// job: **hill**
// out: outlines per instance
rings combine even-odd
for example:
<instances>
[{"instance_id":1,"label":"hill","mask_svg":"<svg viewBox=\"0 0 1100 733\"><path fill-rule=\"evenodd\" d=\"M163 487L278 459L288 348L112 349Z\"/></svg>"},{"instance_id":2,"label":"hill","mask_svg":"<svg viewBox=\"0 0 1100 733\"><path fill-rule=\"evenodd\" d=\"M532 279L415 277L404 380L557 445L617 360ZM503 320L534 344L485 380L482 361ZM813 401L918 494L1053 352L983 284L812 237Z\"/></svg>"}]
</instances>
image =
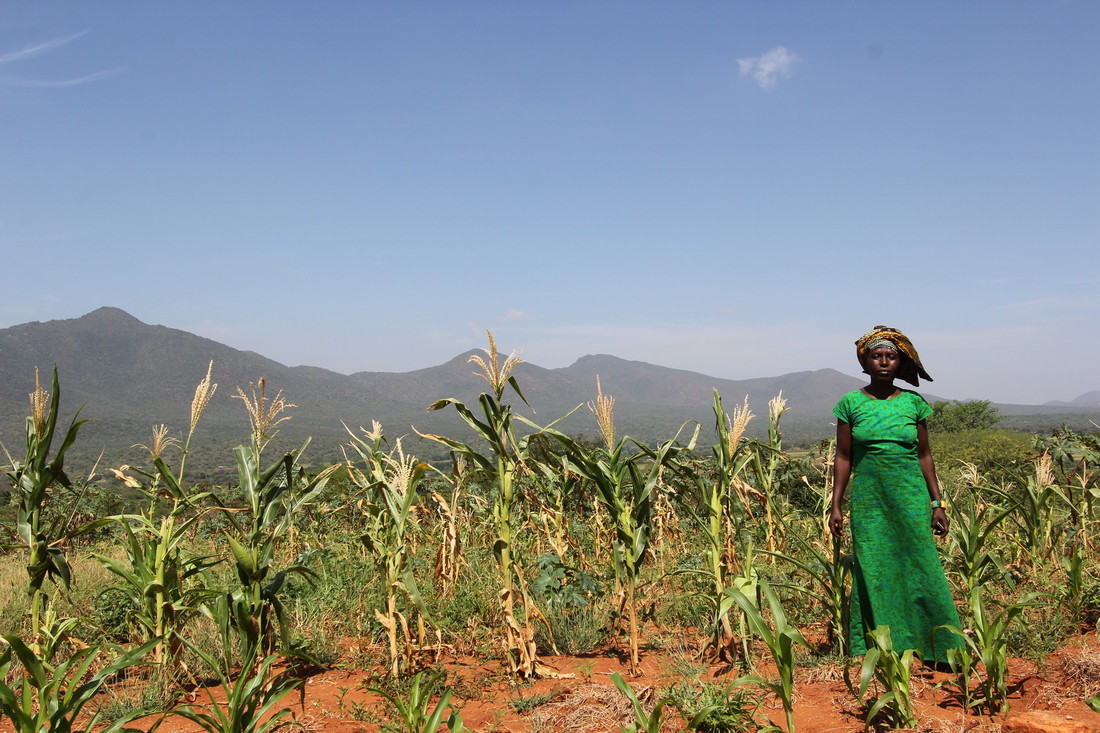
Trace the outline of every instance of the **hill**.
<instances>
[{"instance_id":1,"label":"hill","mask_svg":"<svg viewBox=\"0 0 1100 733\"><path fill-rule=\"evenodd\" d=\"M194 389L213 360L213 379L219 386L202 420L193 447L192 468L213 474L225 470L230 447L246 440L249 430L245 408L233 395L264 376L270 400L279 390L294 406L272 450L290 449L311 436L314 441L307 455L316 460L336 460L347 437L344 424L354 429L380 421L391 438L412 434L413 429L469 438L466 426L452 408L429 414L425 407L439 398L454 397L472 406L485 385L468 360L478 350L461 354L441 365L403 373L365 372L345 375L315 367L288 367L256 353L244 351L176 329L146 324L117 308L101 308L80 318L20 324L0 331L0 441L14 451L22 441L23 421L36 366L48 388L52 364L59 368L63 416L68 418L83 404L81 416L92 420L82 431L76 456L89 465L101 451L104 464L147 463L147 454L134 444L147 443L152 425L165 423L176 436L186 431ZM828 368L748 380L726 380L607 355L586 355L566 368L550 369L522 362L514 373L531 407L517 403L516 408L539 424L548 424L594 398L597 374L605 392L615 396L618 431L648 442L671 437L684 422L702 422L706 439L713 433L712 393L719 390L729 411L747 396L756 417L749 430L755 436L766 429L767 402L781 390L789 403L783 424L788 443L806 443L832 434L831 408L842 394L861 385L863 381ZM1005 413L1033 421L1044 410L1057 416L1052 424L1090 411L1076 406L1012 407ZM595 438L597 425L588 410L582 407L557 426L567 432ZM428 459L445 455L439 445L414 438L414 453Z\"/></svg>"}]
</instances>

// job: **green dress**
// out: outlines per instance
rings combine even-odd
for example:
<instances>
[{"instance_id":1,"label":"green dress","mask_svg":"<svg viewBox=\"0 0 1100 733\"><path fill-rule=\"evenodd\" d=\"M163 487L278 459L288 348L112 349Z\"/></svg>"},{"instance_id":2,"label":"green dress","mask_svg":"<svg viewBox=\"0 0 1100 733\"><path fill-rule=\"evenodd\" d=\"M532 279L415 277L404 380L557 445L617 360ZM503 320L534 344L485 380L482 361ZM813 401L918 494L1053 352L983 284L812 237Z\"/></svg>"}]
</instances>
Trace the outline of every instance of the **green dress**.
<instances>
[{"instance_id":1,"label":"green dress","mask_svg":"<svg viewBox=\"0 0 1100 733\"><path fill-rule=\"evenodd\" d=\"M880 625L889 625L895 650L916 649L926 662L945 660L946 649L960 645L961 639L944 629L932 630L943 624L961 625L940 561L931 529L930 499L917 456L917 423L932 414L931 406L917 393L904 390L888 400L878 400L859 390L846 394L832 411L836 417L852 426L852 474L849 485L851 508L851 530L856 558L851 603L850 645L853 654L866 654L867 646L865 635Z\"/></svg>"}]
</instances>

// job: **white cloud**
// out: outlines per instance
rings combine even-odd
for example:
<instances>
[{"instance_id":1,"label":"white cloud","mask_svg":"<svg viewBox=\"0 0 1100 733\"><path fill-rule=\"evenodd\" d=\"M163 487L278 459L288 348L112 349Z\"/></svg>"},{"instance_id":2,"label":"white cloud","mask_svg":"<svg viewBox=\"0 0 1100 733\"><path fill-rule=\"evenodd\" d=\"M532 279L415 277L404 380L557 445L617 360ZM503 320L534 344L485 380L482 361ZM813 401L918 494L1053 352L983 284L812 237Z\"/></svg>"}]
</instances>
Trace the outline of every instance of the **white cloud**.
<instances>
[{"instance_id":1,"label":"white cloud","mask_svg":"<svg viewBox=\"0 0 1100 733\"><path fill-rule=\"evenodd\" d=\"M120 74L123 70L119 67L86 75L81 77L61 80L40 80L11 77L0 77L0 83L10 87L41 88L65 88L101 80Z\"/></svg>"},{"instance_id":2,"label":"white cloud","mask_svg":"<svg viewBox=\"0 0 1100 733\"><path fill-rule=\"evenodd\" d=\"M0 65L16 62L63 46L84 35L87 31L84 31L79 33L64 37L54 39L33 45L27 46L22 49L4 54L0 54Z\"/></svg>"},{"instance_id":3,"label":"white cloud","mask_svg":"<svg viewBox=\"0 0 1100 733\"><path fill-rule=\"evenodd\" d=\"M6 76L0 77L0 86L15 87L46 88L66 88L100 80L114 76L122 72L121 68L115 68L68 79L56 80L46 80L10 77ZM0 66L18 62L34 56L50 52L64 46L86 34L87 30L78 33L27 46L18 50L6 53L0 53Z\"/></svg>"},{"instance_id":4,"label":"white cloud","mask_svg":"<svg viewBox=\"0 0 1100 733\"><path fill-rule=\"evenodd\" d=\"M743 58L737 60L741 75L751 77L763 90L772 87L778 80L790 77L792 67L801 60L797 55L789 51L784 46L778 46L757 57Z\"/></svg>"},{"instance_id":5,"label":"white cloud","mask_svg":"<svg viewBox=\"0 0 1100 733\"><path fill-rule=\"evenodd\" d=\"M514 322L522 322L528 320L528 314L522 310L514 309L510 309L503 318L505 321Z\"/></svg>"}]
</instances>

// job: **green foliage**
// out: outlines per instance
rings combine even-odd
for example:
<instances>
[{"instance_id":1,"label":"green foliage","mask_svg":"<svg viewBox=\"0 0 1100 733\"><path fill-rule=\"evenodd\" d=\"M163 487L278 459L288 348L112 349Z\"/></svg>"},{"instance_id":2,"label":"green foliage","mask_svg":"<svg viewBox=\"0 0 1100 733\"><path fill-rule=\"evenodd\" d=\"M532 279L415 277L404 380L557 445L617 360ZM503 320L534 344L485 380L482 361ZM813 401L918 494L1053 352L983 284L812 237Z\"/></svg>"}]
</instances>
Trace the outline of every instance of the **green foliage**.
<instances>
[{"instance_id":1,"label":"green foliage","mask_svg":"<svg viewBox=\"0 0 1100 733\"><path fill-rule=\"evenodd\" d=\"M616 580L625 593L625 603L628 616L630 640L630 667L636 672L640 661L637 612L637 592L642 565L650 551L653 531L653 508L663 471L683 448L675 439L663 442L653 449L625 437L609 448L600 447L590 451L559 433L554 436L564 442L569 452L565 468L582 476L595 487L597 498L609 514L614 531L612 551ZM630 443L640 451L628 457L625 451ZM699 430L697 426L687 449L692 447Z\"/></svg>"},{"instance_id":2,"label":"green foliage","mask_svg":"<svg viewBox=\"0 0 1100 733\"><path fill-rule=\"evenodd\" d=\"M624 680L618 672L611 674L611 681L630 702L636 719L630 728L621 728L622 733L660 733L662 726L662 716L665 708L671 700L667 696L658 700L651 712L647 712L634 691Z\"/></svg>"},{"instance_id":3,"label":"green foliage","mask_svg":"<svg viewBox=\"0 0 1100 733\"><path fill-rule=\"evenodd\" d=\"M948 571L959 579L964 589L969 592L1006 573L1004 563L993 546L993 535L998 526L1013 510L998 510L990 505L974 501L961 508L957 506L952 507L952 521L950 527L950 535L955 547L948 560Z\"/></svg>"},{"instance_id":4,"label":"green foliage","mask_svg":"<svg viewBox=\"0 0 1100 733\"><path fill-rule=\"evenodd\" d=\"M531 582L531 592L545 610L545 624L536 631L535 640L540 650L554 650L558 653L572 655L590 653L607 637L608 616L606 612L596 607L596 603L604 594L603 585L591 574L581 569L568 566L561 562L556 553L544 553L535 560L538 574Z\"/></svg>"},{"instance_id":5,"label":"green foliage","mask_svg":"<svg viewBox=\"0 0 1100 733\"><path fill-rule=\"evenodd\" d=\"M1031 438L1027 434L997 429L983 430L969 430L954 432L930 432L930 441L941 479L949 486L955 484L959 470L971 465L984 480L996 483L1014 478L1034 455L1031 445Z\"/></svg>"},{"instance_id":6,"label":"green foliage","mask_svg":"<svg viewBox=\"0 0 1100 733\"><path fill-rule=\"evenodd\" d=\"M1002 420L999 412L988 399L963 402L956 400L951 401L937 401L932 404L933 413L927 420L928 429L934 433L949 433L973 430L986 430L994 427Z\"/></svg>"},{"instance_id":7,"label":"green foliage","mask_svg":"<svg viewBox=\"0 0 1100 733\"><path fill-rule=\"evenodd\" d=\"M755 730L760 727L755 715L761 701L744 688L734 683L723 684L709 681L692 680L678 683L668 690L667 697L685 719L689 730L705 733L738 733Z\"/></svg>"},{"instance_id":8,"label":"green foliage","mask_svg":"<svg viewBox=\"0 0 1100 733\"><path fill-rule=\"evenodd\" d=\"M234 680L225 670L216 658L190 644L191 649L215 672L225 697L225 703L213 701L200 708L188 704L174 713L193 722L209 733L271 733L289 725L290 709L277 707L288 693L301 686L302 681L287 670L276 672L274 668L280 658L273 654L259 658L260 645L244 638L241 643L242 667Z\"/></svg>"},{"instance_id":9,"label":"green foliage","mask_svg":"<svg viewBox=\"0 0 1100 733\"><path fill-rule=\"evenodd\" d=\"M77 651L67 659L54 665L47 656L41 656L14 634L0 637L6 647L0 658L0 710L18 733L69 733L74 731L95 730L105 733L122 730L124 725L139 715L140 710L121 716L101 728L95 728L100 716L97 711L87 718L83 716L84 708L118 671L137 663L155 645L152 641L117 657L102 667L92 669L102 647L87 647ZM14 682L9 683L16 660L21 667Z\"/></svg>"},{"instance_id":10,"label":"green foliage","mask_svg":"<svg viewBox=\"0 0 1100 733\"><path fill-rule=\"evenodd\" d=\"M782 704L786 715L786 731L794 733L793 705L794 693L795 649L797 645L810 647L800 630L790 624L787 615L774 591L766 581L760 580L759 584L768 603L772 621L770 626L751 600L735 588L728 588L726 604L736 604L742 610L753 633L764 642L778 672L778 681L771 682L757 675L748 675L739 679L737 683L748 682L760 685L775 694Z\"/></svg>"},{"instance_id":11,"label":"green foliage","mask_svg":"<svg viewBox=\"0 0 1100 733\"><path fill-rule=\"evenodd\" d=\"M339 465L330 466L312 477L297 463L301 451L286 454L277 463L261 470L261 453L255 439L252 447L237 447L234 452L238 466L239 485L246 503L242 519L234 512L225 512L236 532L225 535L234 561L239 587L221 596L218 602L225 611L218 616L234 628L249 645L260 645L265 652L274 651L278 640L287 653L292 650L287 619L280 594L291 574L309 575L311 571L300 563L278 570L275 555L277 542L292 525L296 515L322 491L329 478L339 469Z\"/></svg>"},{"instance_id":12,"label":"green foliage","mask_svg":"<svg viewBox=\"0 0 1100 733\"><path fill-rule=\"evenodd\" d=\"M785 585L793 589L804 592L812 598L828 618L828 632L830 645L836 645L841 653L847 653L847 641L845 634L849 626L850 606L846 589L855 561L854 556L842 554L842 540L831 536L831 547L827 550L818 541L809 541L794 533L789 536L798 544L799 552L793 554L767 553L790 563L803 572L812 581L809 587Z\"/></svg>"},{"instance_id":13,"label":"green foliage","mask_svg":"<svg viewBox=\"0 0 1100 733\"><path fill-rule=\"evenodd\" d=\"M911 697L911 671L915 656L913 650L905 650L900 654L893 647L889 626L880 626L868 635L869 649L862 662L858 689L852 688L848 668L845 669L845 679L853 693L867 706L866 722L870 724L881 715L885 722L892 728L917 728L918 721ZM878 686L878 693L869 700L866 696L873 680Z\"/></svg>"},{"instance_id":14,"label":"green foliage","mask_svg":"<svg viewBox=\"0 0 1100 733\"><path fill-rule=\"evenodd\" d=\"M430 622L429 614L408 563L414 513L419 508L417 488L429 466L404 453L400 438L389 454L382 449L384 438L380 425L375 423L372 431L364 431L363 438L352 434L351 448L358 455L362 468L349 460L345 470L363 495L358 504L363 514L364 528L359 540L374 558L376 570L381 574L386 592L385 608L375 610L375 616L387 631L390 655L390 673L397 676L403 663L406 667L412 663L412 640L406 637L403 655L398 649L398 627L407 630L406 620L418 613L420 618ZM398 591L409 601L403 615L398 608Z\"/></svg>"},{"instance_id":15,"label":"green foliage","mask_svg":"<svg viewBox=\"0 0 1100 733\"><path fill-rule=\"evenodd\" d=\"M398 725L384 724L380 728L388 733L436 733L446 721L447 728L453 733L462 733L465 729L459 711L452 706L445 720L443 716L447 711L452 693L450 689L444 689L434 707L431 704L431 699L437 689L445 679L445 673L437 672L424 679L424 673L420 672L413 677L407 696L402 697L390 690L379 687L370 687L368 691L381 695L389 702L397 716Z\"/></svg>"},{"instance_id":16,"label":"green foliage","mask_svg":"<svg viewBox=\"0 0 1100 733\"><path fill-rule=\"evenodd\" d=\"M31 395L32 413L26 420L26 451L24 460L20 462L8 457L11 468L7 475L17 498L15 532L19 549L25 554L32 633L36 636L31 646L38 652L38 637L43 631L49 599L45 581L59 582L67 590L71 582L70 566L62 548L75 536L91 530L109 521L103 518L74 529L70 517L63 516L49 522L45 511L50 490L56 487L71 488L72 484L64 468L65 455L76 439L79 430L84 421L74 417L55 450L54 443L59 413L60 391L57 371L55 367L49 394L41 389L36 369L36 389Z\"/></svg>"},{"instance_id":17,"label":"green foliage","mask_svg":"<svg viewBox=\"0 0 1100 733\"><path fill-rule=\"evenodd\" d=\"M974 587L969 594L969 634L955 626L949 625L944 627L964 640L965 646L947 650L947 658L956 676L956 683L968 709L981 706L991 715L1008 712L1008 692L1007 683L1009 644L1009 631L1026 607L1036 604L1035 596L1028 596L1013 604L1004 604L998 613L990 613L985 607L981 587ZM976 677L979 681L979 695L973 696L969 683ZM982 667L979 675L977 665L980 661Z\"/></svg>"}]
</instances>

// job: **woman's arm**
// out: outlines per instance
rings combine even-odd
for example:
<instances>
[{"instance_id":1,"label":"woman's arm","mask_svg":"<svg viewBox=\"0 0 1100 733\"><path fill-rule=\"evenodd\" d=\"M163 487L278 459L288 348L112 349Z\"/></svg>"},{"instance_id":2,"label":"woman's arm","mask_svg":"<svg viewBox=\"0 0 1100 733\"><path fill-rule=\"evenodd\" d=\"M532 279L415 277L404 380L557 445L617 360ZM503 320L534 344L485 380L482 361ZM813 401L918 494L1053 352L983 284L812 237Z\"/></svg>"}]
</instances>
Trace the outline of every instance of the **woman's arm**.
<instances>
[{"instance_id":1,"label":"woman's arm","mask_svg":"<svg viewBox=\"0 0 1100 733\"><path fill-rule=\"evenodd\" d=\"M943 503L930 445L927 428L924 420L917 422L917 435L918 439L917 452L921 469L927 488L930 500ZM932 531L939 536L943 536L947 534L949 526L949 520L943 507L934 507L932 513Z\"/></svg>"},{"instance_id":2,"label":"woman's arm","mask_svg":"<svg viewBox=\"0 0 1100 733\"><path fill-rule=\"evenodd\" d=\"M829 529L832 535L839 538L843 536L844 519L841 507L844 495L851 476L851 454L852 436L851 425L843 421L837 421L836 446L834 459L833 478L834 483L829 521Z\"/></svg>"}]
</instances>

